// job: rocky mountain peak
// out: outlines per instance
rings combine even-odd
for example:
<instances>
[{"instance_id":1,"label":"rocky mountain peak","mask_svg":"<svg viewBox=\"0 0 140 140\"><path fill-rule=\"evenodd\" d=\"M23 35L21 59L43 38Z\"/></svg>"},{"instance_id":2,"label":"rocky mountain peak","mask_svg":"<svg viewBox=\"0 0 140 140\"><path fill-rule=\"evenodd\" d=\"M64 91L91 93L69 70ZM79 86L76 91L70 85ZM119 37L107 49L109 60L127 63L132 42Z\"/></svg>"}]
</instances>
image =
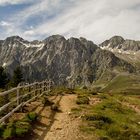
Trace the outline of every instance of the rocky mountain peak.
<instances>
[{"instance_id":1,"label":"rocky mountain peak","mask_svg":"<svg viewBox=\"0 0 140 140\"><path fill-rule=\"evenodd\" d=\"M19 36L10 36L12 37L8 37L7 36L6 41L10 41L8 42L13 41L23 41L24 39Z\"/></svg>"},{"instance_id":2,"label":"rocky mountain peak","mask_svg":"<svg viewBox=\"0 0 140 140\"><path fill-rule=\"evenodd\" d=\"M125 41L123 37L119 36L114 36L108 40L112 41L110 42L115 42L119 44L124 42Z\"/></svg>"},{"instance_id":3,"label":"rocky mountain peak","mask_svg":"<svg viewBox=\"0 0 140 140\"><path fill-rule=\"evenodd\" d=\"M81 40L79 41L87 42L87 39L83 37L78 38Z\"/></svg>"},{"instance_id":4,"label":"rocky mountain peak","mask_svg":"<svg viewBox=\"0 0 140 140\"><path fill-rule=\"evenodd\" d=\"M113 52L126 53L134 52L140 51L140 41L130 40L126 39L126 40L120 36L115 36L111 38L110 39L105 41L99 45L102 49L105 49Z\"/></svg>"},{"instance_id":5,"label":"rocky mountain peak","mask_svg":"<svg viewBox=\"0 0 140 140\"><path fill-rule=\"evenodd\" d=\"M63 41L67 40L63 37L65 36L59 35L53 35L49 37L48 37L42 41L45 42L46 44L46 42L59 41Z\"/></svg>"},{"instance_id":6,"label":"rocky mountain peak","mask_svg":"<svg viewBox=\"0 0 140 140\"><path fill-rule=\"evenodd\" d=\"M107 40L100 44L101 47L103 47L107 46L111 48L115 48L121 45L121 43L122 45L125 40L120 36L113 36L113 37L108 40Z\"/></svg>"}]
</instances>

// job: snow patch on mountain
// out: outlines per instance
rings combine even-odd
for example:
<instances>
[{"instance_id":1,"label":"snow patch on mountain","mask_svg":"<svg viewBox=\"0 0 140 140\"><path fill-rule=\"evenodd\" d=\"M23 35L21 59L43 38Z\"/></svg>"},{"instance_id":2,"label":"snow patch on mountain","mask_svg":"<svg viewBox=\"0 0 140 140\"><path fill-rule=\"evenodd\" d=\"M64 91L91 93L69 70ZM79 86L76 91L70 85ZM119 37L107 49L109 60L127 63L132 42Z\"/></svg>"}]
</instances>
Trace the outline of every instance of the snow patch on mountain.
<instances>
[{"instance_id":1,"label":"snow patch on mountain","mask_svg":"<svg viewBox=\"0 0 140 140\"><path fill-rule=\"evenodd\" d=\"M136 51L138 52L131 50L124 50L118 46L117 46L113 48L110 47L110 44L106 45L108 46L101 46L100 48L104 50L108 50L114 53L126 54L130 55L129 54L137 55L136 54L140 52L140 51Z\"/></svg>"},{"instance_id":2,"label":"snow patch on mountain","mask_svg":"<svg viewBox=\"0 0 140 140\"><path fill-rule=\"evenodd\" d=\"M20 41L19 42L27 48L34 47L38 48L42 48L44 45L44 43L35 44L29 43L24 43Z\"/></svg>"},{"instance_id":3,"label":"snow patch on mountain","mask_svg":"<svg viewBox=\"0 0 140 140\"><path fill-rule=\"evenodd\" d=\"M7 64L8 63L3 63L2 67L5 67Z\"/></svg>"}]
</instances>

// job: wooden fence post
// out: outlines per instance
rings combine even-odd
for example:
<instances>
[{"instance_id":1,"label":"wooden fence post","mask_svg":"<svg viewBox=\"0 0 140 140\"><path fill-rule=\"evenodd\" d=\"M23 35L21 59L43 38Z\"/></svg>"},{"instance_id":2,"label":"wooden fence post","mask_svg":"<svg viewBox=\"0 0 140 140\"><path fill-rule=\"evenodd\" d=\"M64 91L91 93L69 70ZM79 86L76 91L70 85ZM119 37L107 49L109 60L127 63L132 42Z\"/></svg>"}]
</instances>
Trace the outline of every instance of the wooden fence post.
<instances>
[{"instance_id":1,"label":"wooden fence post","mask_svg":"<svg viewBox=\"0 0 140 140\"><path fill-rule=\"evenodd\" d=\"M42 86L41 82L39 86L40 88L40 95L42 92Z\"/></svg>"},{"instance_id":2,"label":"wooden fence post","mask_svg":"<svg viewBox=\"0 0 140 140\"><path fill-rule=\"evenodd\" d=\"M31 87L29 86L28 92L30 93L31 91ZM31 98L31 94L29 94L29 98Z\"/></svg>"},{"instance_id":3,"label":"wooden fence post","mask_svg":"<svg viewBox=\"0 0 140 140\"><path fill-rule=\"evenodd\" d=\"M9 94L6 94L4 97L4 104L6 104L10 101L9 98ZM9 110L9 108L6 108L6 114Z\"/></svg>"},{"instance_id":4,"label":"wooden fence post","mask_svg":"<svg viewBox=\"0 0 140 140\"><path fill-rule=\"evenodd\" d=\"M35 87L35 96L37 95L38 89L37 91L38 87L38 84L36 82Z\"/></svg>"},{"instance_id":5,"label":"wooden fence post","mask_svg":"<svg viewBox=\"0 0 140 140\"><path fill-rule=\"evenodd\" d=\"M17 100L17 107L20 103L20 99L19 98L20 94L19 96L19 89L20 91L19 86L18 84L17 91L17 98L16 96Z\"/></svg>"},{"instance_id":6,"label":"wooden fence post","mask_svg":"<svg viewBox=\"0 0 140 140\"><path fill-rule=\"evenodd\" d=\"M44 87L43 88L45 93L46 89L46 82L45 80L43 84Z\"/></svg>"},{"instance_id":7,"label":"wooden fence post","mask_svg":"<svg viewBox=\"0 0 140 140\"><path fill-rule=\"evenodd\" d=\"M29 93L31 91L31 87L29 85Z\"/></svg>"},{"instance_id":8,"label":"wooden fence post","mask_svg":"<svg viewBox=\"0 0 140 140\"><path fill-rule=\"evenodd\" d=\"M48 96L48 84L49 84L47 80L46 85L46 92Z\"/></svg>"},{"instance_id":9,"label":"wooden fence post","mask_svg":"<svg viewBox=\"0 0 140 140\"><path fill-rule=\"evenodd\" d=\"M51 86L51 81L49 79L49 93L51 90L50 91Z\"/></svg>"}]
</instances>

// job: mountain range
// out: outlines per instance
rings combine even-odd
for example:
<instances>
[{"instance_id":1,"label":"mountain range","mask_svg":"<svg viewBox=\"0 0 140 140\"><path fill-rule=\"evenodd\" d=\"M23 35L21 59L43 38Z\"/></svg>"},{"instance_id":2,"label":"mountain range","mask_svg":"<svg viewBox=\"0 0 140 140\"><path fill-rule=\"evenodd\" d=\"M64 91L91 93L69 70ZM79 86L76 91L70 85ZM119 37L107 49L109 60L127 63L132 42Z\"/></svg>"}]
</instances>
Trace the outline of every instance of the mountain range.
<instances>
[{"instance_id":1,"label":"mountain range","mask_svg":"<svg viewBox=\"0 0 140 140\"><path fill-rule=\"evenodd\" d=\"M22 69L25 81L40 81L45 79L49 79L54 81L58 85L67 85L71 86L76 85L84 85L88 86L93 85L99 83L103 83L111 81L115 77L119 75L140 75L140 41L126 40L120 36L115 36L110 39L105 41L101 44L97 45L90 41L82 37L80 38L76 38L72 37L68 39L60 35L53 35L41 41L36 40L34 41L28 41L18 36L13 36L9 37L4 40L0 40L0 65L4 67L11 76L14 70L19 65Z\"/></svg>"}]
</instances>

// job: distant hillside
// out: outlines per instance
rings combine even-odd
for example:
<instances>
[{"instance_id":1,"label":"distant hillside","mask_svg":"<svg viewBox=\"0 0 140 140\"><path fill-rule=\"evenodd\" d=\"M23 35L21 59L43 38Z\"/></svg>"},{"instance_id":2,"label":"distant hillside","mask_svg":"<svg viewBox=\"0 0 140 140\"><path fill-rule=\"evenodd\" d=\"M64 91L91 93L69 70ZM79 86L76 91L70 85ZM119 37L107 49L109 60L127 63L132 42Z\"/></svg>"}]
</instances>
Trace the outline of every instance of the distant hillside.
<instances>
[{"instance_id":1,"label":"distant hillside","mask_svg":"<svg viewBox=\"0 0 140 140\"><path fill-rule=\"evenodd\" d=\"M134 75L121 75L117 76L104 87L101 91L104 92L118 93L131 94L140 94L140 76Z\"/></svg>"}]
</instances>

